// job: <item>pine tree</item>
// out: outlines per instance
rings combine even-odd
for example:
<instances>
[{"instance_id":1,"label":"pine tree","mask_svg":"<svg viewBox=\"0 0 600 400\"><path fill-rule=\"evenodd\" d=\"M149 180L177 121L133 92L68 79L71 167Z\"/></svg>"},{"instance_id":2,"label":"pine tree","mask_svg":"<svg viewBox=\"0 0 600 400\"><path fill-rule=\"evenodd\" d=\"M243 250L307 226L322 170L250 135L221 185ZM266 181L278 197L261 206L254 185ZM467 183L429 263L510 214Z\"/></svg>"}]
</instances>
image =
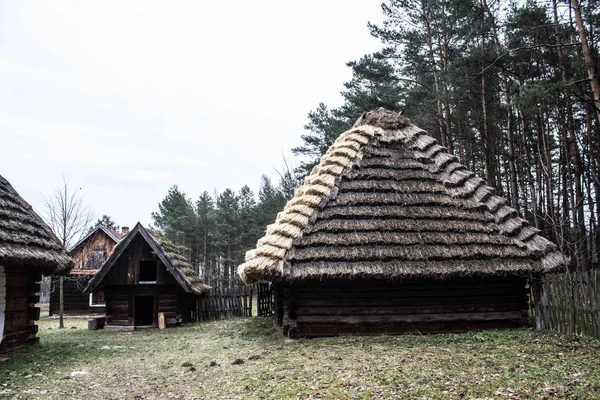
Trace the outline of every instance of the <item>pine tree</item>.
<instances>
[{"instance_id":1,"label":"pine tree","mask_svg":"<svg viewBox=\"0 0 600 400\"><path fill-rule=\"evenodd\" d=\"M155 227L170 240L183 250L188 256L193 265L197 265L198 258L197 254L196 237L196 217L194 208L189 198L175 185L168 190L167 196L158 204L159 212L152 212L152 217Z\"/></svg>"},{"instance_id":2,"label":"pine tree","mask_svg":"<svg viewBox=\"0 0 600 400\"><path fill-rule=\"evenodd\" d=\"M221 275L223 280L223 284L227 286L233 284L235 277L235 267L241 262L240 237L240 219L238 198L231 189L227 189L218 195L216 205L216 220L215 239L221 261Z\"/></svg>"},{"instance_id":3,"label":"pine tree","mask_svg":"<svg viewBox=\"0 0 600 400\"><path fill-rule=\"evenodd\" d=\"M214 269L216 256L214 246L214 240L216 219L214 200L206 190L199 198L196 203L196 212L197 220L196 235L198 238L198 251L201 269L205 278L214 276Z\"/></svg>"}]
</instances>

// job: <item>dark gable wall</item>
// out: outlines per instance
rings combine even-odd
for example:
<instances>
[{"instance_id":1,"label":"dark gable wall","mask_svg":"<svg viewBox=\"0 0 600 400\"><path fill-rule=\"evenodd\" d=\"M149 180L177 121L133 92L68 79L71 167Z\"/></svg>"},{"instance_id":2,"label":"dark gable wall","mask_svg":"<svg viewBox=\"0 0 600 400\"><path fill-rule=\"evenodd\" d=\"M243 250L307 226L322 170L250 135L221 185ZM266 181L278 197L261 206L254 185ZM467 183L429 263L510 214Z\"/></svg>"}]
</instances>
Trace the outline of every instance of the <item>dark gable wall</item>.
<instances>
[{"instance_id":1,"label":"dark gable wall","mask_svg":"<svg viewBox=\"0 0 600 400\"><path fill-rule=\"evenodd\" d=\"M162 261L155 255L150 246L141 235L137 234L120 256L102 281L102 285L105 293L107 306L106 310L107 324L118 326L134 326L135 312L135 296L154 296L154 319L153 324L157 326L157 314L163 312L169 325L175 324L178 315L182 316L182 322L188 322L190 318L190 295L184 292L176 280L166 268ZM157 260L157 279L156 284L139 284L138 274L140 260Z\"/></svg>"},{"instance_id":2,"label":"dark gable wall","mask_svg":"<svg viewBox=\"0 0 600 400\"><path fill-rule=\"evenodd\" d=\"M178 285L178 283L162 262L156 255L142 236L138 233L129 244L127 248L121 255L104 278L102 283L105 287L117 285L138 285L138 279L139 264L141 260L156 260L158 265L157 276L157 285Z\"/></svg>"}]
</instances>

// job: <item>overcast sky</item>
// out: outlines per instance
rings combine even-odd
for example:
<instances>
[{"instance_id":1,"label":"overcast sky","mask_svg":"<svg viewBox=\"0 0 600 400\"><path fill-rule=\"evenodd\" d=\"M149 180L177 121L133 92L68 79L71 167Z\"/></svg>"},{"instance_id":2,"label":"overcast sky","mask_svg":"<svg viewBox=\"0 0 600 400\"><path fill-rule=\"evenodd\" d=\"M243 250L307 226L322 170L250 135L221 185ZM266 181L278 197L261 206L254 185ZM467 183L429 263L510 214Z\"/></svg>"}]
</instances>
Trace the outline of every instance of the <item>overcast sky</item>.
<instances>
[{"instance_id":1,"label":"overcast sky","mask_svg":"<svg viewBox=\"0 0 600 400\"><path fill-rule=\"evenodd\" d=\"M352 74L344 63L381 48L379 42L368 34L367 22L381 22L380 0L214 1L20 1L0 0L0 175L4 176L38 213L43 214L43 200L65 176L74 188L80 189L97 215L108 214L119 224L133 226L138 220L146 225L170 186L177 184L194 200L204 191L238 189L246 183L256 192L263 174L272 175L294 146L300 145L307 113L322 102L333 108L341 103L340 89Z\"/></svg>"}]
</instances>

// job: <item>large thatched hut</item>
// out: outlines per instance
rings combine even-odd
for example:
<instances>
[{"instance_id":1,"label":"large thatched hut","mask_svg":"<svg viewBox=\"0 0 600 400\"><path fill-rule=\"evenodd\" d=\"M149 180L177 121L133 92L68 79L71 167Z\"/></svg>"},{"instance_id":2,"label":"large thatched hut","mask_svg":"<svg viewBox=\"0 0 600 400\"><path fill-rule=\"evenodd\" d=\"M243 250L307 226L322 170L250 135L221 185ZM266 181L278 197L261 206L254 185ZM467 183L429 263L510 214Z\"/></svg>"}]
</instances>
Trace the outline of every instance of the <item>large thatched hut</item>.
<instances>
[{"instance_id":1,"label":"large thatched hut","mask_svg":"<svg viewBox=\"0 0 600 400\"><path fill-rule=\"evenodd\" d=\"M33 210L31 206L20 197L7 180L0 176L0 353L27 343L38 343L36 320L40 317L40 310L35 306L39 300L40 282L42 274L67 274L73 265L73 260L68 256L51 230Z\"/></svg>"},{"instance_id":2,"label":"large thatched hut","mask_svg":"<svg viewBox=\"0 0 600 400\"><path fill-rule=\"evenodd\" d=\"M398 114L381 110L364 114L352 129L342 134L327 152L258 243L257 248L246 253L246 262L239 267L239 274L246 283L265 280L274 282L276 319L287 336L315 336L345 333L383 333L460 331L477 329L519 327L525 325L528 305L528 280L558 269L568 262L552 243L545 239L487 186L427 134Z\"/></svg>"},{"instance_id":3,"label":"large thatched hut","mask_svg":"<svg viewBox=\"0 0 600 400\"><path fill-rule=\"evenodd\" d=\"M159 323L159 313L164 315L166 324L171 326L197 320L199 302L202 295L210 287L204 284L186 257L165 237L144 227L139 222L116 247L111 255L90 281L84 293L92 293L99 290L103 290L106 307L106 328L133 329L137 327L157 327Z\"/></svg>"}]
</instances>

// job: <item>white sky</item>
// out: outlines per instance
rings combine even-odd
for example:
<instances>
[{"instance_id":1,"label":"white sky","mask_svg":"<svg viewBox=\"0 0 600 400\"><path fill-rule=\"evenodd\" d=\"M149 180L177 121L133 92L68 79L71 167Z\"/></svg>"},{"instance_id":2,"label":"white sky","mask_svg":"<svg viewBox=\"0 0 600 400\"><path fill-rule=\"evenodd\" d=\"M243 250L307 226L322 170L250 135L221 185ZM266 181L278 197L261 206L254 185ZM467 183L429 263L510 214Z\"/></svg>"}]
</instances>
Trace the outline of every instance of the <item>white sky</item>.
<instances>
[{"instance_id":1,"label":"white sky","mask_svg":"<svg viewBox=\"0 0 600 400\"><path fill-rule=\"evenodd\" d=\"M283 155L290 156L290 149L300 144L307 113L322 102L333 108L341 103L340 91L352 75L344 63L381 48L379 42L368 34L367 22L382 21L381 0L305 0L154 1L23 1L0 0L0 175L4 176L38 213L43 214L43 200L65 176L75 188L79 188L97 215L109 214L119 225L150 224L152 213L174 183L194 200L204 191L236 189L247 183L256 194L262 174L270 175L283 164Z\"/></svg>"}]
</instances>

